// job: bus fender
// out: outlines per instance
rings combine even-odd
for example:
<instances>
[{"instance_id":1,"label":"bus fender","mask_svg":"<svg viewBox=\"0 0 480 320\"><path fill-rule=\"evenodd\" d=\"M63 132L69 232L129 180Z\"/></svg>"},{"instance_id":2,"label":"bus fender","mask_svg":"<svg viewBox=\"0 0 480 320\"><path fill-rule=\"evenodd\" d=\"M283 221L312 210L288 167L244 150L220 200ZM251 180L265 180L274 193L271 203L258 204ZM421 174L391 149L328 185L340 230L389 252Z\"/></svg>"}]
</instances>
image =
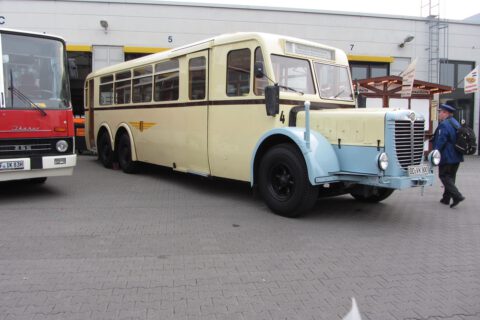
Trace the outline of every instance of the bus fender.
<instances>
[{"instance_id":1,"label":"bus fender","mask_svg":"<svg viewBox=\"0 0 480 320\"><path fill-rule=\"evenodd\" d=\"M133 135L131 130L127 123L122 123L118 126L117 131L121 129L125 129L125 130L129 136L130 140L131 152L132 161L137 161L136 149L134 140L133 139Z\"/></svg>"},{"instance_id":2,"label":"bus fender","mask_svg":"<svg viewBox=\"0 0 480 320\"><path fill-rule=\"evenodd\" d=\"M310 131L310 148L308 148L304 139L304 135L305 129L296 127L285 127L283 128L276 128L268 131L261 136L254 149L252 154L250 168L250 181L252 186L254 185L255 173L255 163L257 156L263 145L281 136L285 137L295 143L303 155L306 163L310 184L316 185L315 178L320 177L326 177L331 176L331 172L338 172L340 167L337 156L330 142L321 134L315 131Z\"/></svg>"}]
</instances>

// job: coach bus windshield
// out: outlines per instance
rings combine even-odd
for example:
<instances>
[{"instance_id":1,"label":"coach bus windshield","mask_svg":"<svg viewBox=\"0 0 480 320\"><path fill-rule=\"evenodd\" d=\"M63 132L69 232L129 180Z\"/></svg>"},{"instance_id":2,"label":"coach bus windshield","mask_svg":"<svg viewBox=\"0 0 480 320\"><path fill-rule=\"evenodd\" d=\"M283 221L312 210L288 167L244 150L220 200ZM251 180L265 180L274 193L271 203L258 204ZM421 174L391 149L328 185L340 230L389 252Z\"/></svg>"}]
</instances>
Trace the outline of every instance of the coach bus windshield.
<instances>
[{"instance_id":1,"label":"coach bus windshield","mask_svg":"<svg viewBox=\"0 0 480 320\"><path fill-rule=\"evenodd\" d=\"M352 101L353 99L352 88L347 66L332 65L319 63L315 63L315 69L320 96L321 98L326 99L345 100Z\"/></svg>"},{"instance_id":2,"label":"coach bus windshield","mask_svg":"<svg viewBox=\"0 0 480 320\"><path fill-rule=\"evenodd\" d=\"M1 38L3 70L3 79L5 98L5 108L18 109L29 109L33 107L45 109L57 109L70 107L70 97L67 71L65 63L65 53L63 44L57 40L38 37L26 36L11 34L1 34Z\"/></svg>"}]
</instances>

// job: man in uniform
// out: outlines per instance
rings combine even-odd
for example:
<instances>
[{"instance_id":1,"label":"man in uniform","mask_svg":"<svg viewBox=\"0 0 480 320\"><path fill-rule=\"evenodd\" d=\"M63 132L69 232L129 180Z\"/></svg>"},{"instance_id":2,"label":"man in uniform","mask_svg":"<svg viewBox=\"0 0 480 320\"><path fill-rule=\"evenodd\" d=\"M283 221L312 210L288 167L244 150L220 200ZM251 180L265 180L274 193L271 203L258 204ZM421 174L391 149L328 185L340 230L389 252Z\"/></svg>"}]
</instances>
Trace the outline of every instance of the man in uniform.
<instances>
[{"instance_id":1,"label":"man in uniform","mask_svg":"<svg viewBox=\"0 0 480 320\"><path fill-rule=\"evenodd\" d=\"M460 193L455 184L456 176L457 171L461 162L463 162L463 155L455 149L456 133L456 128L461 127L457 120L453 117L453 112L457 110L449 105L441 104L439 108L439 113L438 118L440 122L435 132L433 144L433 147L441 152L441 160L439 166L439 177L444 187L444 191L442 199L439 201L443 204L448 205L452 208L458 205L462 201L466 198ZM449 203L453 200L451 204Z\"/></svg>"}]
</instances>

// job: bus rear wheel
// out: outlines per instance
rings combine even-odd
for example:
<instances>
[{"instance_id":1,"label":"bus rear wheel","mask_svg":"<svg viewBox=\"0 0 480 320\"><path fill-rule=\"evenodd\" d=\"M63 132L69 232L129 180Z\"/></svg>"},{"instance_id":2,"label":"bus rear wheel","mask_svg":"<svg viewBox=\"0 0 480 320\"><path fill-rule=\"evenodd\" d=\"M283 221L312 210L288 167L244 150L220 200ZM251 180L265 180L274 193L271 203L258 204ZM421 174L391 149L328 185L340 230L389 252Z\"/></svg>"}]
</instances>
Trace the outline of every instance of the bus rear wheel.
<instances>
[{"instance_id":1,"label":"bus rear wheel","mask_svg":"<svg viewBox=\"0 0 480 320\"><path fill-rule=\"evenodd\" d=\"M104 167L109 168L113 168L112 167L114 160L114 155L110 139L107 133L103 131L98 139L97 145L98 151L98 158L103 165Z\"/></svg>"},{"instance_id":2,"label":"bus rear wheel","mask_svg":"<svg viewBox=\"0 0 480 320\"><path fill-rule=\"evenodd\" d=\"M349 193L357 200L362 202L371 203L375 203L380 202L388 198L394 191L394 189L378 187L368 186L358 186L353 190Z\"/></svg>"},{"instance_id":3,"label":"bus rear wheel","mask_svg":"<svg viewBox=\"0 0 480 320\"><path fill-rule=\"evenodd\" d=\"M126 173L136 173L138 170L138 162L132 160L132 156L130 138L128 134L121 134L118 144L118 160L120 168Z\"/></svg>"},{"instance_id":4,"label":"bus rear wheel","mask_svg":"<svg viewBox=\"0 0 480 320\"><path fill-rule=\"evenodd\" d=\"M279 144L271 149L264 155L259 166L258 181L259 192L269 208L275 213L279 215L291 218L297 217L311 209L318 199L318 187L312 186L309 181L306 165L303 157L296 147L291 144Z\"/></svg>"}]
</instances>

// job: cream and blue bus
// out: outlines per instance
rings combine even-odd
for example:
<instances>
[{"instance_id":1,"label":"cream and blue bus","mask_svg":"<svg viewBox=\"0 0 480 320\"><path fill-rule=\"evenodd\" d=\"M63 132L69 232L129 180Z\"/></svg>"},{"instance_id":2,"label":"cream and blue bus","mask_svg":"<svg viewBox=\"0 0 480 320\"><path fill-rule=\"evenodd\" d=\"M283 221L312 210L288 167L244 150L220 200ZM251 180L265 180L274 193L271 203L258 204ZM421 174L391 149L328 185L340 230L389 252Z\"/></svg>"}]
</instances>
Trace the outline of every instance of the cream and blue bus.
<instances>
[{"instance_id":1,"label":"cream and blue bus","mask_svg":"<svg viewBox=\"0 0 480 320\"><path fill-rule=\"evenodd\" d=\"M330 196L348 193L360 201L379 202L390 196L394 190L433 185L433 166L439 163L440 153L434 150L424 163L424 116L409 110L357 109L346 54L339 49L296 38L262 33L234 33L220 36L101 69L90 74L85 82L86 140L89 149L98 153L99 160L107 168L117 163L126 174L136 172L140 162L170 167L174 170L204 176L225 178L249 182L258 192L272 211L282 216L295 217L311 209L320 196Z\"/></svg>"}]
</instances>

